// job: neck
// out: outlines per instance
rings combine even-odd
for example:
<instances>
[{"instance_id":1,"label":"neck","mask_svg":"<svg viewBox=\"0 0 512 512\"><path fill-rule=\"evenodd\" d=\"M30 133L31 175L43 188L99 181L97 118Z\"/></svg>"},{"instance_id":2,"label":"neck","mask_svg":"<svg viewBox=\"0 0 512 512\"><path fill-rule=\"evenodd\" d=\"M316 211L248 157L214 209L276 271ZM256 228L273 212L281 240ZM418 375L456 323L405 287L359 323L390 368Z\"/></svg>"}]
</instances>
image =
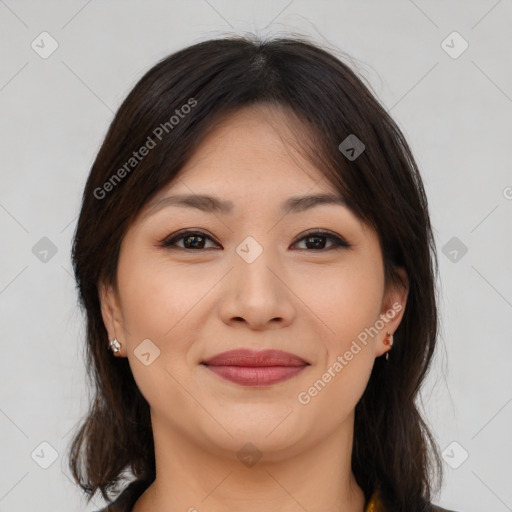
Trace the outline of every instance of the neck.
<instances>
[{"instance_id":1,"label":"neck","mask_svg":"<svg viewBox=\"0 0 512 512\"><path fill-rule=\"evenodd\" d=\"M275 452L265 458L265 454L253 465L241 463L236 453L215 453L159 423L158 418L152 416L156 458L156 479L135 504L132 512L207 512L223 512L227 510L242 509L246 512L262 512L272 510L283 512L364 512L365 498L362 490L357 483L351 469L351 457L353 434L353 416L338 431L314 446L289 456L280 455Z\"/></svg>"}]
</instances>

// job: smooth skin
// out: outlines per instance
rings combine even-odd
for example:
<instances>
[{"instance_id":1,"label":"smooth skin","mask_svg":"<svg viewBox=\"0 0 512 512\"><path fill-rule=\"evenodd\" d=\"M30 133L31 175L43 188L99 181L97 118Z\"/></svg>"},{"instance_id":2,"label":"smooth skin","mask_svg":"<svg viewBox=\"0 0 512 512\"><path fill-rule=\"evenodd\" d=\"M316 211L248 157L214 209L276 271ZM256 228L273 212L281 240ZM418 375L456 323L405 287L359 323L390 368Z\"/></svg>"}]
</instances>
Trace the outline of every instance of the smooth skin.
<instances>
[{"instance_id":1,"label":"smooth skin","mask_svg":"<svg viewBox=\"0 0 512 512\"><path fill-rule=\"evenodd\" d=\"M150 405L157 471L156 480L136 502L133 512L224 512L228 510L298 512L364 512L364 495L351 470L354 410L366 387L376 358L390 349L385 343L386 332L395 333L404 313L408 288L385 288L382 254L377 234L342 204L325 204L283 215L280 205L291 196L338 192L313 165L298 155L285 140L291 140L290 117L280 107L245 107L228 117L208 135L174 181L160 191L138 216L123 239L118 266L118 288L99 285L102 315L110 339L117 338L123 346L119 356L127 357L138 387ZM291 379L266 387L246 387L223 379L199 363L215 354L236 348L279 349L297 354L311 364ZM364 346L308 404L299 403L298 394L307 390L349 349L360 333L393 310L393 303L402 309ZM178 194L208 194L234 203L231 213L213 212L155 201ZM242 258L236 248L250 235L264 251L251 263ZM153 358L156 346L161 353L147 366L136 355L137 347L148 338ZM310 231L327 230L351 243L351 248L337 247L330 238L308 238ZM203 234L177 240L174 246L162 247L161 242L183 229ZM255 458L262 457L253 465L242 462L237 454L249 442Z\"/></svg>"}]
</instances>

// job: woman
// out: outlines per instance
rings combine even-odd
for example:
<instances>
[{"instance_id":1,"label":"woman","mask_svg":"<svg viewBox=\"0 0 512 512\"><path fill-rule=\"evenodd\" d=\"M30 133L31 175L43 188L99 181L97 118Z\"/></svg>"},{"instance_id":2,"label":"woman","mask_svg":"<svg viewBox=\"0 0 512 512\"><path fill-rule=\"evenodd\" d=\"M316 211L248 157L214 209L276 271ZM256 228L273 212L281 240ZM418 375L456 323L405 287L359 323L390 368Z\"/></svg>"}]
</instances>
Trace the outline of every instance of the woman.
<instances>
[{"instance_id":1,"label":"woman","mask_svg":"<svg viewBox=\"0 0 512 512\"><path fill-rule=\"evenodd\" d=\"M400 130L354 72L330 52L302 39L285 38L263 41L239 36L202 42L168 56L147 72L131 91L114 118L87 180L73 247L73 262L82 306L87 318L87 357L96 393L87 417L72 442L69 460L74 477L90 499L98 490L110 504L104 511L287 511L406 512L444 510L431 504L436 476L438 490L443 472L437 447L414 402L434 354L438 325L435 284L437 262L425 194L418 168ZM125 476L135 480L114 499Z\"/></svg>"}]
</instances>

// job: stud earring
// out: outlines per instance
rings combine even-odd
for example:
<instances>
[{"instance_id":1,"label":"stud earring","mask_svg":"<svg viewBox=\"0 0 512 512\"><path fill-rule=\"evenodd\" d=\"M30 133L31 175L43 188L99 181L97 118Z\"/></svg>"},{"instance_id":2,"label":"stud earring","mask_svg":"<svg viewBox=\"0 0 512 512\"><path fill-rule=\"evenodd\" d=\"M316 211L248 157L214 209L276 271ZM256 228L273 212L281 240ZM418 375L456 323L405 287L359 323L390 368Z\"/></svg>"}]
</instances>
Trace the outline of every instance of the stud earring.
<instances>
[{"instance_id":1,"label":"stud earring","mask_svg":"<svg viewBox=\"0 0 512 512\"><path fill-rule=\"evenodd\" d=\"M121 345L119 341L118 342L116 338L115 339L109 342L109 348L112 352L115 356L116 355L120 352L121 348Z\"/></svg>"}]
</instances>

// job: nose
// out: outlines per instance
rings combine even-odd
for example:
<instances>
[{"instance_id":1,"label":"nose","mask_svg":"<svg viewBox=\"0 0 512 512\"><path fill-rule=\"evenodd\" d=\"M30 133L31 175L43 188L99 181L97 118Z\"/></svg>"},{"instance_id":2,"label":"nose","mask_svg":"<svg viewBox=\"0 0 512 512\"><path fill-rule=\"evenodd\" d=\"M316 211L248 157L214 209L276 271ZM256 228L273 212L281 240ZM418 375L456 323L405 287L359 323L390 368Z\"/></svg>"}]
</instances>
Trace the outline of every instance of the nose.
<instances>
[{"instance_id":1,"label":"nose","mask_svg":"<svg viewBox=\"0 0 512 512\"><path fill-rule=\"evenodd\" d=\"M223 322L232 326L244 324L254 330L263 330L281 328L286 326L293 322L296 312L293 300L294 296L291 285L287 280L286 273L276 260L270 258L270 251L264 250L256 260L250 263L246 261L237 254L234 255L233 262L234 267L223 284L220 312Z\"/></svg>"}]
</instances>

